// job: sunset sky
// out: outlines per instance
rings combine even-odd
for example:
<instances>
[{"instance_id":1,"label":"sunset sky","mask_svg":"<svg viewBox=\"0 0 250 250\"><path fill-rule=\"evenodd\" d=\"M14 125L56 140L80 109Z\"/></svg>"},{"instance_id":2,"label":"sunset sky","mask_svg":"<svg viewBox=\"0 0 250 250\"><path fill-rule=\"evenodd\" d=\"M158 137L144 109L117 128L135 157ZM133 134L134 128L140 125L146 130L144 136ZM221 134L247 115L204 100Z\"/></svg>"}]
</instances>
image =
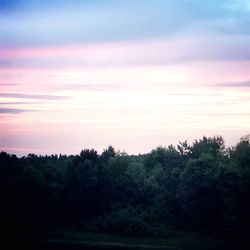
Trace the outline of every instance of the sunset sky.
<instances>
[{"instance_id":1,"label":"sunset sky","mask_svg":"<svg viewBox=\"0 0 250 250\"><path fill-rule=\"evenodd\" d=\"M250 0L72 0L0 0L0 151L24 155L28 153L45 154L65 153L74 154L85 148L94 148L100 152L111 144L117 149L131 154L144 153L160 145L167 146L187 139L190 143L195 139L204 136L223 135L227 145L234 145L242 135L250 134Z\"/></svg>"}]
</instances>

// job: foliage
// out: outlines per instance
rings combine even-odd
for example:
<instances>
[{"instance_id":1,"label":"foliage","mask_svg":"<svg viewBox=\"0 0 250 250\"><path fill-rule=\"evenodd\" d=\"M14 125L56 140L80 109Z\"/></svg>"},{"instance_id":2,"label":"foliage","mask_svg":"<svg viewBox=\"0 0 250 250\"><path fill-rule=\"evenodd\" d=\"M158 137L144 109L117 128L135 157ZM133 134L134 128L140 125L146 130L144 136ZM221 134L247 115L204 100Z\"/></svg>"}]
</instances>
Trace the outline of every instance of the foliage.
<instances>
[{"instance_id":1,"label":"foliage","mask_svg":"<svg viewBox=\"0 0 250 250\"><path fill-rule=\"evenodd\" d=\"M115 234L165 236L172 230L205 232L222 236L244 236L250 232L250 145L249 136L243 137L235 147L225 148L223 137L203 137L190 145L186 142L180 142L178 146L158 147L147 154L135 156L117 152L110 146L100 154L93 149L84 149L79 155L71 156L62 155L40 156L32 154L19 158L4 152L0 152L0 173L1 225L7 233L19 235L23 232L55 228L84 228L90 230Z\"/></svg>"}]
</instances>

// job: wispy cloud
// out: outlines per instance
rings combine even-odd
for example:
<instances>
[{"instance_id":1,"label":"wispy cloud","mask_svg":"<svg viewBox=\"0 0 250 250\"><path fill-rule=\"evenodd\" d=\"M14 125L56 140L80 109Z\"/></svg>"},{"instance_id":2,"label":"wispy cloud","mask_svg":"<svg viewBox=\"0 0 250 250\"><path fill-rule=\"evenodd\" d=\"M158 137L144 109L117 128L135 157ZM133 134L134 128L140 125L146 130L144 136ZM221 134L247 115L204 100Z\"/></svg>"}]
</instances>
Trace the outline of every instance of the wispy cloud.
<instances>
[{"instance_id":1,"label":"wispy cloud","mask_svg":"<svg viewBox=\"0 0 250 250\"><path fill-rule=\"evenodd\" d=\"M18 105L31 104L31 102L18 102L12 101L14 102L8 101L4 102L0 102L0 105ZM34 104L36 104L36 102L32 102L32 106Z\"/></svg>"},{"instance_id":2,"label":"wispy cloud","mask_svg":"<svg viewBox=\"0 0 250 250\"><path fill-rule=\"evenodd\" d=\"M0 87L3 86L15 86L19 84L15 83L8 83L0 82Z\"/></svg>"},{"instance_id":3,"label":"wispy cloud","mask_svg":"<svg viewBox=\"0 0 250 250\"><path fill-rule=\"evenodd\" d=\"M224 88L222 87L227 87L242 88L249 88L250 86L250 81L246 81L244 82L235 82L221 83L213 85L212 84L213 88L215 86L220 87Z\"/></svg>"},{"instance_id":4,"label":"wispy cloud","mask_svg":"<svg viewBox=\"0 0 250 250\"><path fill-rule=\"evenodd\" d=\"M5 113L10 114L14 114L26 112L31 111L31 110L24 109L12 108L1 108L0 106L0 113L2 113L7 114Z\"/></svg>"},{"instance_id":5,"label":"wispy cloud","mask_svg":"<svg viewBox=\"0 0 250 250\"><path fill-rule=\"evenodd\" d=\"M111 91L115 90L119 88L119 89L122 87L117 85L119 84L84 84L78 83L80 84L68 83L70 84L55 84L51 86L51 88L59 90L76 90L93 91Z\"/></svg>"},{"instance_id":6,"label":"wispy cloud","mask_svg":"<svg viewBox=\"0 0 250 250\"><path fill-rule=\"evenodd\" d=\"M183 93L179 92L181 93L167 93L167 95L172 96L183 96L198 97L209 97L220 96L223 94L213 94L197 93Z\"/></svg>"},{"instance_id":7,"label":"wispy cloud","mask_svg":"<svg viewBox=\"0 0 250 250\"><path fill-rule=\"evenodd\" d=\"M114 68L127 66L156 65L163 65L180 64L198 61L250 61L250 36L237 36L231 37L227 35L207 35L205 36L190 36L165 39L156 39L133 42L116 42L93 44L86 44L66 46L55 46L40 48L0 49L0 68L4 69L13 68L29 68L33 69L40 68L55 69L83 68L87 69L102 68ZM62 77L62 75L51 74L50 77Z\"/></svg>"},{"instance_id":8,"label":"wispy cloud","mask_svg":"<svg viewBox=\"0 0 250 250\"><path fill-rule=\"evenodd\" d=\"M0 93L0 97L16 98L27 99L31 99L48 100L62 100L67 98L69 98L65 96L51 95L46 95L32 94L28 94L12 93Z\"/></svg>"}]
</instances>

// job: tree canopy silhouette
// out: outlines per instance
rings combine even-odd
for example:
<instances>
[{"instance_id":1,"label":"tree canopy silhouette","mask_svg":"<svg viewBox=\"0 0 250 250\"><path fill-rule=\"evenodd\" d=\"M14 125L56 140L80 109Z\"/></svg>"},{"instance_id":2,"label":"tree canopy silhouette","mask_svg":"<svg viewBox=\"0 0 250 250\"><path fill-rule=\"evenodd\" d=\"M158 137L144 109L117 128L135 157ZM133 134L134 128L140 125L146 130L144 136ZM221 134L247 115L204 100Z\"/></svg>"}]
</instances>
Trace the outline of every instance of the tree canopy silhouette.
<instances>
[{"instance_id":1,"label":"tree canopy silhouette","mask_svg":"<svg viewBox=\"0 0 250 250\"><path fill-rule=\"evenodd\" d=\"M32 154L19 158L4 152L0 152L0 174L1 224L5 231L13 234L19 235L24 232L52 228L72 228L117 234L138 235L159 235L164 236L169 230L190 231L200 231L218 235L247 235L250 231L250 140L249 136L242 137L235 147L226 148L222 136L200 138L189 145L187 141L181 142L176 146L160 147L153 149L150 153L141 155L128 155L117 152L111 145L100 154L93 149L84 149L77 155L68 156L64 155L39 156Z\"/></svg>"}]
</instances>

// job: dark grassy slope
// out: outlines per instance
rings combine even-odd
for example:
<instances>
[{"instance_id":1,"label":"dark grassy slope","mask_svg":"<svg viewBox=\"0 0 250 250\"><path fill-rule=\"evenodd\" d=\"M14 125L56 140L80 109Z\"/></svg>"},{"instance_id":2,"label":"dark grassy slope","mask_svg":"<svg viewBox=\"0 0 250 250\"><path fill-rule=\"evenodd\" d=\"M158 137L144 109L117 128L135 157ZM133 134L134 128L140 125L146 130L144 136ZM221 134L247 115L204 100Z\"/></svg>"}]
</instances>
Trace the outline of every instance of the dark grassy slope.
<instances>
[{"instance_id":1,"label":"dark grassy slope","mask_svg":"<svg viewBox=\"0 0 250 250\"><path fill-rule=\"evenodd\" d=\"M138 237L152 237L168 239L168 246L175 246L187 249L189 244L194 249L194 245L206 247L215 244L211 249L215 249L215 245L233 246L231 239L241 243L248 238L250 230L250 148L249 137L242 138L236 146L231 148L225 148L223 139L219 136L210 138L204 137L190 145L184 142L176 146L160 147L147 154L135 156L116 152L111 146L100 155L94 150L83 150L79 155L73 156L60 155L44 156L30 155L20 158L0 152L0 189L1 209L0 213L1 227L6 239L23 239L29 237L30 241L42 232L69 229L87 232L111 234L117 237L111 242L117 242L118 235ZM68 244L69 237L62 236L58 238L46 237L49 239L66 240L63 244ZM192 232L196 232L197 237L190 236ZM179 246L176 242L182 242Z\"/></svg>"},{"instance_id":2,"label":"dark grassy slope","mask_svg":"<svg viewBox=\"0 0 250 250\"><path fill-rule=\"evenodd\" d=\"M41 250L48 249L69 249L108 249L132 249L147 250L151 249L174 250L196 250L200 249L205 250L228 249L234 250L239 249L239 242L228 240L215 239L206 235L194 233L183 233L177 232L169 238L136 237L129 237L109 235L105 234L87 233L76 231L58 231L53 233L51 232L44 237L37 239L26 239L26 241L20 242L20 240L16 246L25 248L26 249L37 249ZM244 249L244 245L241 241L240 244L241 248Z\"/></svg>"}]
</instances>

